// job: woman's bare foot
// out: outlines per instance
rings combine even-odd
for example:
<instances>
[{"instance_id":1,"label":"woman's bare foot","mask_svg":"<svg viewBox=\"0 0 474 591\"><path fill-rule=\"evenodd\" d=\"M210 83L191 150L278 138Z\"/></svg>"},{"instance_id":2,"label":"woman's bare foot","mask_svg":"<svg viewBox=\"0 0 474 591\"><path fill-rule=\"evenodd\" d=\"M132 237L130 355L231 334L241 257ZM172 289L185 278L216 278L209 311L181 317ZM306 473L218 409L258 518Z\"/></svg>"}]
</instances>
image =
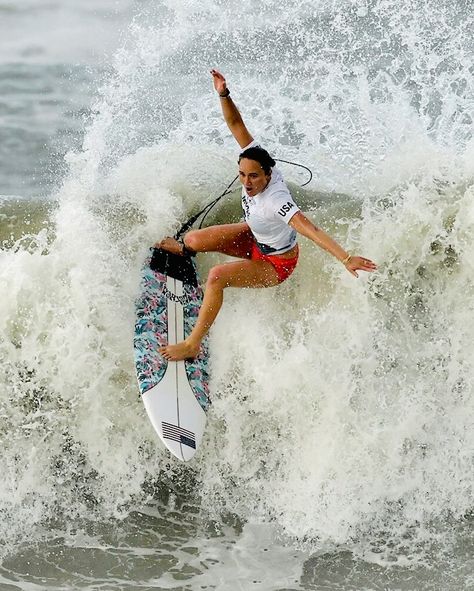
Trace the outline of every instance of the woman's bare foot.
<instances>
[{"instance_id":1,"label":"woman's bare foot","mask_svg":"<svg viewBox=\"0 0 474 591\"><path fill-rule=\"evenodd\" d=\"M180 242L173 238L168 237L157 243L153 246L156 248L160 248L173 254L182 255L184 254L184 246L182 242Z\"/></svg>"},{"instance_id":2,"label":"woman's bare foot","mask_svg":"<svg viewBox=\"0 0 474 591\"><path fill-rule=\"evenodd\" d=\"M190 343L186 340L174 345L170 345L163 347L159 349L160 354L165 358L171 361L177 361L194 358L199 354L200 343L194 344L195 343Z\"/></svg>"}]
</instances>

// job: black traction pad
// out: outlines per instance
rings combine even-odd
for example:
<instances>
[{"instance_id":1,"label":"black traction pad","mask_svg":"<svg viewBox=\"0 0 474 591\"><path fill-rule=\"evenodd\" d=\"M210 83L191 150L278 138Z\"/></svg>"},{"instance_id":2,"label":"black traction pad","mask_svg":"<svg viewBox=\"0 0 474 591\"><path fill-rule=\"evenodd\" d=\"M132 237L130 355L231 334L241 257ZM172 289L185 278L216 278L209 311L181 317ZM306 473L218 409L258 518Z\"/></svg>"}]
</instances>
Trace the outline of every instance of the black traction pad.
<instances>
[{"instance_id":1,"label":"black traction pad","mask_svg":"<svg viewBox=\"0 0 474 591\"><path fill-rule=\"evenodd\" d=\"M154 271L156 271L181 281L186 284L196 287L198 286L198 281L194 263L189 255L179 255L171 253L162 249L152 248L152 257L150 263L150 268Z\"/></svg>"}]
</instances>

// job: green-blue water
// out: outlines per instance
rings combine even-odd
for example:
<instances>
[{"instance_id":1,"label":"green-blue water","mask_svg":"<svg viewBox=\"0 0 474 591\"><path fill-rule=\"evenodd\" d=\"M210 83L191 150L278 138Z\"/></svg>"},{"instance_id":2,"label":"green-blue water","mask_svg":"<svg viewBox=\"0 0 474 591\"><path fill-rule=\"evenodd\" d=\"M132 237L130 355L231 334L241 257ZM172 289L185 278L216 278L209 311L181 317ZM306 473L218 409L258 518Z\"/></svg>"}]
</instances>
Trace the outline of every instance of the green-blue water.
<instances>
[{"instance_id":1,"label":"green-blue water","mask_svg":"<svg viewBox=\"0 0 474 591\"><path fill-rule=\"evenodd\" d=\"M472 11L468 2L354 0L338 3L225 0L58 2L0 2L0 436L0 590L244 590L287 591L460 590L474 588L472 551L473 367L472 355L473 135ZM202 450L190 465L179 464L162 449L139 400L133 365L134 304L142 261L150 244L175 230L189 215L221 192L235 175L237 149L223 121L209 75L212 66L222 69L250 130L277 157L300 162L313 169L314 181L295 197L306 212L350 250L377 260L379 273L356 281L327 255L302 239L300 264L290 280L274 290L231 290L210 336L213 400ZM239 207L235 193L207 221L221 224L237 218ZM281 165L293 189L307 178L303 172ZM219 256L205 254L197 259L202 277Z\"/></svg>"}]
</instances>

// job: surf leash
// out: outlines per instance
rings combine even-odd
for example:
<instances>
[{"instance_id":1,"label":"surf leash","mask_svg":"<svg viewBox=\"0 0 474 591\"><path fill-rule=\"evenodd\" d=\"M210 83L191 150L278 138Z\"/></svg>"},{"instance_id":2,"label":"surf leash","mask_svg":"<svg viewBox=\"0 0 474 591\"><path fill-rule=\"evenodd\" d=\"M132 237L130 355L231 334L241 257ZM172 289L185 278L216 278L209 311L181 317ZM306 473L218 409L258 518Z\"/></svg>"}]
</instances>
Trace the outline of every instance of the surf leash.
<instances>
[{"instance_id":1,"label":"surf leash","mask_svg":"<svg viewBox=\"0 0 474 591\"><path fill-rule=\"evenodd\" d=\"M209 203L200 211L194 215L185 222L174 236L175 240L179 240L184 233L188 231L199 218L201 215L203 216L199 225L199 229L201 229L206 218L209 213L213 208L223 197L232 192L231 189L238 178L238 174L227 187L219 196ZM303 187L309 184L313 177L312 171L304 165L289 161L275 158L276 161L302 168L309 172L309 178L305 183L299 186Z\"/></svg>"},{"instance_id":2,"label":"surf leash","mask_svg":"<svg viewBox=\"0 0 474 591\"><path fill-rule=\"evenodd\" d=\"M219 196L209 203L200 211L187 220L174 236L175 240L179 240L182 235L194 224L201 215L203 215L202 219L198 228L201 229L204 221L208 214L212 209L223 197L231 192L231 188L232 186L238 178L238 176L236 176L223 192Z\"/></svg>"},{"instance_id":3,"label":"surf leash","mask_svg":"<svg viewBox=\"0 0 474 591\"><path fill-rule=\"evenodd\" d=\"M299 187L304 187L310 183L313 177L313 173L312 173L311 169L304 165L290 161L275 158L275 161L284 163L288 164L305 169L309 174L310 175L308 180Z\"/></svg>"}]
</instances>

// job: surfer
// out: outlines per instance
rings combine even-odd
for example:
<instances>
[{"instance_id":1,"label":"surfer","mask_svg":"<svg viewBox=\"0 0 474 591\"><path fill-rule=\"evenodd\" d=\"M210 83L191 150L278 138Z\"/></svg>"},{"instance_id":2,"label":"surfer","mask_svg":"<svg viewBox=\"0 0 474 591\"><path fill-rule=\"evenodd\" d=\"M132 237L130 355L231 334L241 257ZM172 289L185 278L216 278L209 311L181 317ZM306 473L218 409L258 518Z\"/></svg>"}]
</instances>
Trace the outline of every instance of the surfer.
<instances>
[{"instance_id":1,"label":"surfer","mask_svg":"<svg viewBox=\"0 0 474 591\"><path fill-rule=\"evenodd\" d=\"M202 304L196 324L189 336L182 342L160 348L160 353L169 360L175 361L195 357L199 352L201 342L213 323L223 303L223 295L225 287L258 288L275 286L287 279L292 273L297 264L299 252L297 241L297 233L305 236L337 258L351 274L358 278L358 270L373 272L377 266L369 259L359 256L351 255L321 229L317 227L299 210L271 156L252 137L231 97L224 76L216 70L211 70L215 90L218 94L224 118L231 132L242 150L239 157L239 176L242 187L242 203L245 222L219 225L188 232L182 242L168 237L155 246L176 254L194 254L198 252L219 252L240 259L215 266L209 272Z\"/></svg>"}]
</instances>

